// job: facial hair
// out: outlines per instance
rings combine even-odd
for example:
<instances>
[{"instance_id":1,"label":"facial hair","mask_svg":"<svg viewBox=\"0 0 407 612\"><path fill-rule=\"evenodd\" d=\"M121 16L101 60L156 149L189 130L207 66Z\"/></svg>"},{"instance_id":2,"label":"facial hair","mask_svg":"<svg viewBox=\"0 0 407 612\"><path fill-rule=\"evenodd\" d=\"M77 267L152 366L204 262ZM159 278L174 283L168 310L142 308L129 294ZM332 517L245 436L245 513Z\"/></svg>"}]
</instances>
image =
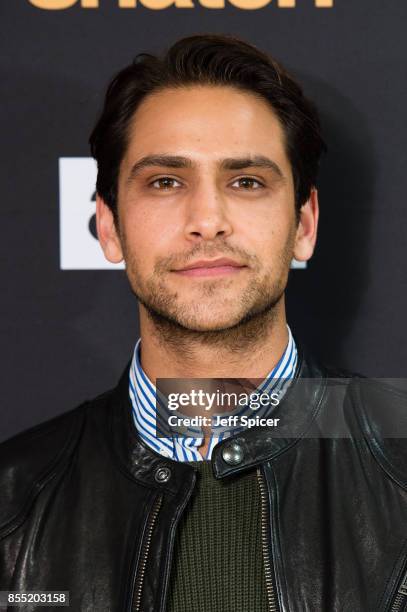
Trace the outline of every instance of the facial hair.
<instances>
[{"instance_id":1,"label":"facial hair","mask_svg":"<svg viewBox=\"0 0 407 612\"><path fill-rule=\"evenodd\" d=\"M139 265L135 253L128 249L124 235L121 239L128 279L133 293L144 307L156 333L157 340L171 350L183 351L183 355L187 361L193 346L204 346L226 350L238 354L262 341L276 317L277 306L283 298L293 252L294 234L290 233L283 248L274 261L273 272L261 273L262 267L257 257L229 244L224 239L203 245L198 243L188 254L172 255L157 262L152 275L144 281L140 282ZM194 317L194 304L179 304L179 293L169 289L164 279L171 269L177 269L197 259L207 259L229 256L249 266L252 280L237 299L239 306L237 320L229 325L208 329L200 329ZM200 287L203 298L219 297L219 292L226 290L219 286L219 282L208 280Z\"/></svg>"}]
</instances>

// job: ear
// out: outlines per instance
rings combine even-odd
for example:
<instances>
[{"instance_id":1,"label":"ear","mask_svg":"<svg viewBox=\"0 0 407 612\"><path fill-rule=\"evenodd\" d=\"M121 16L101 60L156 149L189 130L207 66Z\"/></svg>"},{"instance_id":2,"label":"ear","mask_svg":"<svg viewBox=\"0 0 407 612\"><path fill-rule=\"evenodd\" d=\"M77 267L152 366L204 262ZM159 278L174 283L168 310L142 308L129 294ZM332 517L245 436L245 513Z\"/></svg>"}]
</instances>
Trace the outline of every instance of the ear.
<instances>
[{"instance_id":1,"label":"ear","mask_svg":"<svg viewBox=\"0 0 407 612\"><path fill-rule=\"evenodd\" d=\"M317 231L319 214L318 193L316 189L312 187L310 196L306 203L300 208L300 217L296 233L294 249L294 258L299 261L306 261L310 259L314 251L317 235Z\"/></svg>"},{"instance_id":2,"label":"ear","mask_svg":"<svg viewBox=\"0 0 407 612\"><path fill-rule=\"evenodd\" d=\"M117 230L115 226L113 214L111 210L102 198L97 193L96 200L96 222L98 238L106 259L112 263L120 263L123 259L123 254L120 239Z\"/></svg>"}]
</instances>

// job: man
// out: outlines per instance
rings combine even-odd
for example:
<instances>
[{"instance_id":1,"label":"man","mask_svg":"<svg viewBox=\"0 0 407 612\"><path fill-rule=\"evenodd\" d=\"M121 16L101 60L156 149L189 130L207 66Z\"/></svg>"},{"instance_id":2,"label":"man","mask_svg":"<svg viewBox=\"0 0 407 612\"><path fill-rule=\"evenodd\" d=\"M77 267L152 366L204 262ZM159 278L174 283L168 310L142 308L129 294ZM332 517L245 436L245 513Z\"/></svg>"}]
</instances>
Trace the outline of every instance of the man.
<instances>
[{"instance_id":1,"label":"man","mask_svg":"<svg viewBox=\"0 0 407 612\"><path fill-rule=\"evenodd\" d=\"M97 230L103 252L110 262L124 261L131 288L139 302L140 338L116 388L1 445L0 565L1 589L11 591L68 591L72 610L164 612L348 611L401 610L406 606L407 527L406 446L403 439L386 434L383 406L397 423L404 418L404 396L382 385L320 367L296 342L286 322L284 296L291 260L307 261L313 255L318 225L317 169L323 146L316 109L281 66L251 45L230 37L201 35L180 40L161 58L143 54L117 75L109 87L101 116L90 138L91 150L98 163ZM234 421L173 432L160 428L167 412L158 410L160 379L182 382L200 379L206 392L228 384L277 397L277 403L258 412L273 422L249 428L237 425L247 406L233 406Z\"/></svg>"}]
</instances>

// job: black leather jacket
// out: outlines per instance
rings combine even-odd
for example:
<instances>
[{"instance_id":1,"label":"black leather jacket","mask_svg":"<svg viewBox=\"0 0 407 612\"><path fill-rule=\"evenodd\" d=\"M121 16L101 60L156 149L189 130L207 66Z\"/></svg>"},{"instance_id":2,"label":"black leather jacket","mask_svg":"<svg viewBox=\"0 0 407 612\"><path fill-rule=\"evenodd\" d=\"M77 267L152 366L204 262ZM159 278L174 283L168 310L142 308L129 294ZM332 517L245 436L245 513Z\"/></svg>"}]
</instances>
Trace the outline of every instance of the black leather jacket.
<instances>
[{"instance_id":1,"label":"black leather jacket","mask_svg":"<svg viewBox=\"0 0 407 612\"><path fill-rule=\"evenodd\" d=\"M407 565L407 446L405 438L388 437L384 415L390 411L406 429L406 400L400 392L354 377L332 385L329 377L337 375L319 366L300 352L299 377L316 379L298 394L289 391L273 416L282 416L277 433L274 428L250 429L233 438L239 461L233 466L225 460L225 446L232 444L230 439L218 444L212 456L213 472L220 479L251 467L258 470L262 502L265 570L271 610L289 612L366 612L406 610L407 593L406 575ZM196 473L192 465L167 459L150 450L138 437L132 419L128 391L128 364L116 388L78 407L18 435L0 445L0 590L26 591L41 590L70 592L70 609L77 611L164 612L166 605L175 530L195 485ZM22 610L54 609L25 605Z\"/></svg>"}]
</instances>

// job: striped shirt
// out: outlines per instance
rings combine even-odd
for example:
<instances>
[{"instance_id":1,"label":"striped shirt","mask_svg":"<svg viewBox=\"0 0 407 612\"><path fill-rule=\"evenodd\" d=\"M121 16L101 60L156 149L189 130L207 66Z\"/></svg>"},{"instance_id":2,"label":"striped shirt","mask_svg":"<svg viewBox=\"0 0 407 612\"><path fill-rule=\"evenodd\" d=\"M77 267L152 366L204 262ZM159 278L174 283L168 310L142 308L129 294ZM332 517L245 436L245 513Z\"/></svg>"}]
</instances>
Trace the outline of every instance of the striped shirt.
<instances>
[{"instance_id":1,"label":"striped shirt","mask_svg":"<svg viewBox=\"0 0 407 612\"><path fill-rule=\"evenodd\" d=\"M198 461L211 459L213 449L217 443L229 437L242 430L242 426L232 427L212 426L208 449L205 458L200 454L199 447L203 442L202 429L190 427L181 435L172 434L169 438L160 433L166 429L159 424L162 418L162 410L157 417L156 400L157 389L149 379L141 367L140 355L141 339L137 340L129 371L129 392L134 422L140 437L154 450L165 457L180 461ZM278 392L280 400L295 374L298 359L296 345L290 329L287 324L289 338L286 348L278 362L258 387L252 393L272 394ZM253 410L249 405L237 407L234 411L228 412L228 416L232 414L253 416ZM261 417L269 416L271 410L270 405L261 406L256 410L255 415Z\"/></svg>"}]
</instances>

